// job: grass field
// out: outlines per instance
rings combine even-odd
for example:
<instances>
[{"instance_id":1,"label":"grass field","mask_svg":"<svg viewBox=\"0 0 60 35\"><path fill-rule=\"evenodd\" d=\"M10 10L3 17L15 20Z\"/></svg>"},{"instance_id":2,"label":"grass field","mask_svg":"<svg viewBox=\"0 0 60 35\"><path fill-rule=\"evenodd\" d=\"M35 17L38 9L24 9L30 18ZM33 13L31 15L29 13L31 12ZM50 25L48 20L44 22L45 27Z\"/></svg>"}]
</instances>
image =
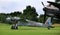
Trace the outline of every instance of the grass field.
<instances>
[{"instance_id":1,"label":"grass field","mask_svg":"<svg viewBox=\"0 0 60 35\"><path fill-rule=\"evenodd\" d=\"M11 25L3 24L0 23L0 35L60 35L60 26L55 26L55 28L51 28L51 30L46 29L48 28L36 27L31 27L23 26L19 26L19 29L18 30L14 30L10 29Z\"/></svg>"}]
</instances>

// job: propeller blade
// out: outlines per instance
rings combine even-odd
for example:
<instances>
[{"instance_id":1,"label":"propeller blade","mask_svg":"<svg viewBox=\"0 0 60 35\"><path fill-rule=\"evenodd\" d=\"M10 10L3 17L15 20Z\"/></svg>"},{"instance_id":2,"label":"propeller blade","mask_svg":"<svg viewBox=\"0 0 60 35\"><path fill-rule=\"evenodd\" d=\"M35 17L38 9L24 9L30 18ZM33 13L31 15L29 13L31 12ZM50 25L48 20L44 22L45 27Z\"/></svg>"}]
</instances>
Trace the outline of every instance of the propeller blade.
<instances>
[{"instance_id":1,"label":"propeller blade","mask_svg":"<svg viewBox=\"0 0 60 35\"><path fill-rule=\"evenodd\" d=\"M41 2L44 7L45 7L44 3L42 2Z\"/></svg>"}]
</instances>

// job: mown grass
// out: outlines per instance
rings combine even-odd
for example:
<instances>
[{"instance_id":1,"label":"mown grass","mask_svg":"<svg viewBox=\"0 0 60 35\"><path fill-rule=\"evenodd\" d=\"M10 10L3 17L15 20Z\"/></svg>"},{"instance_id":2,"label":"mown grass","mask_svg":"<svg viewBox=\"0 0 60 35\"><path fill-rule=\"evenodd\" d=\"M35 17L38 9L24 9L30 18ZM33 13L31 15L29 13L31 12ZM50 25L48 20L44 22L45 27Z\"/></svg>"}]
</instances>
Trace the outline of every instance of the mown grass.
<instances>
[{"instance_id":1,"label":"mown grass","mask_svg":"<svg viewBox=\"0 0 60 35\"><path fill-rule=\"evenodd\" d=\"M18 30L14 30L10 29L11 25L5 24L0 23L0 35L60 35L60 26L55 26L55 28L51 28L51 30L46 29L48 28L38 27L33 27L23 26L19 26L19 29Z\"/></svg>"}]
</instances>

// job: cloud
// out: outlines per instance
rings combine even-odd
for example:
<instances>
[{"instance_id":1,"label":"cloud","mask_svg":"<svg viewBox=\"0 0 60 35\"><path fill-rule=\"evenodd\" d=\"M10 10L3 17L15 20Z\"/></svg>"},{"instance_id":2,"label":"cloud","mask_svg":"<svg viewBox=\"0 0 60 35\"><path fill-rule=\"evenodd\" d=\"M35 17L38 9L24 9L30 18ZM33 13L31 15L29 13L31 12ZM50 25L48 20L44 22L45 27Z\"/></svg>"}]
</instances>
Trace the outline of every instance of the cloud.
<instances>
[{"instance_id":1,"label":"cloud","mask_svg":"<svg viewBox=\"0 0 60 35\"><path fill-rule=\"evenodd\" d=\"M44 14L43 9L42 11L43 5L42 7L41 1L44 2L45 5L47 5L47 0L5 0L0 0L0 14L1 12L4 13L9 13L15 11L23 11L25 9L27 5L32 5L30 6L35 7L38 14ZM48 0L49 1L55 1L53 0Z\"/></svg>"}]
</instances>

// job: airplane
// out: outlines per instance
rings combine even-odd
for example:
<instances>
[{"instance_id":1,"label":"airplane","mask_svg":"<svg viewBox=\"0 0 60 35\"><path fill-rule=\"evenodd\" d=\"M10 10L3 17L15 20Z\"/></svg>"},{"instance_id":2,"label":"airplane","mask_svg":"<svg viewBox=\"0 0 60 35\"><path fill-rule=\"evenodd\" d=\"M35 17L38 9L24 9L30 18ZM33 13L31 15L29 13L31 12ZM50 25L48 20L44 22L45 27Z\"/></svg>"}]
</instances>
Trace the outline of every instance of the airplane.
<instances>
[{"instance_id":1,"label":"airplane","mask_svg":"<svg viewBox=\"0 0 60 35\"><path fill-rule=\"evenodd\" d=\"M60 22L60 3L55 2L47 1L49 4L49 6L45 7L42 1L42 5L44 6L43 10L45 14L44 15L44 24L46 20L46 16L47 16L51 17L51 22L55 17L55 19L59 19Z\"/></svg>"},{"instance_id":2,"label":"airplane","mask_svg":"<svg viewBox=\"0 0 60 35\"><path fill-rule=\"evenodd\" d=\"M18 26L33 26L38 27L41 26L39 27L43 26L43 23L35 22L36 21L31 21L27 19L25 19L25 22L20 20L22 19L18 17L7 17L6 20L8 22L16 22L13 20L19 21L15 24L18 24Z\"/></svg>"},{"instance_id":3,"label":"airplane","mask_svg":"<svg viewBox=\"0 0 60 35\"><path fill-rule=\"evenodd\" d=\"M26 21L25 22L20 20L22 19L18 17L7 17L6 20L8 22L10 22L14 24L11 25L14 26L12 25L16 26L17 25L18 26L26 26L37 27L47 27L47 24L42 23L33 21L26 19L25 18ZM47 20L47 22L51 20L49 17ZM17 22L16 25L15 24L15 23L12 22L16 22L14 20L18 21Z\"/></svg>"}]
</instances>

